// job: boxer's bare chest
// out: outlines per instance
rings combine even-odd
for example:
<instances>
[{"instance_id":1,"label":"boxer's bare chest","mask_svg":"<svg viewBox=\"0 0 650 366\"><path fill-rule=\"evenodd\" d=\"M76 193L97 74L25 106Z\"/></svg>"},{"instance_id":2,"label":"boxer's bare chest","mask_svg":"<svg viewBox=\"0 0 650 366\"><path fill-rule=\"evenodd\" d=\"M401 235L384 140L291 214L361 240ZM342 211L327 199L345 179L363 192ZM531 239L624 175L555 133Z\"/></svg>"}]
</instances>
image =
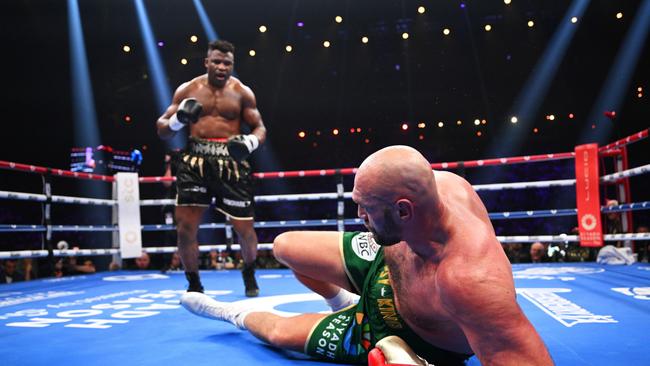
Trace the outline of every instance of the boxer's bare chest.
<instances>
[{"instance_id":1,"label":"boxer's bare chest","mask_svg":"<svg viewBox=\"0 0 650 366\"><path fill-rule=\"evenodd\" d=\"M406 323L421 337L431 343L447 349L459 352L470 352L469 345L463 332L442 303L436 281L439 264L422 261L413 254L406 251L396 251L393 255L387 254L386 259L389 268L391 281L395 296L397 310Z\"/></svg>"},{"instance_id":2,"label":"boxer's bare chest","mask_svg":"<svg viewBox=\"0 0 650 366\"><path fill-rule=\"evenodd\" d=\"M241 95L231 88L212 90L206 88L201 90L198 99L203 105L203 111L202 116L210 118L218 118L229 121L239 121L242 110L242 99Z\"/></svg>"}]
</instances>

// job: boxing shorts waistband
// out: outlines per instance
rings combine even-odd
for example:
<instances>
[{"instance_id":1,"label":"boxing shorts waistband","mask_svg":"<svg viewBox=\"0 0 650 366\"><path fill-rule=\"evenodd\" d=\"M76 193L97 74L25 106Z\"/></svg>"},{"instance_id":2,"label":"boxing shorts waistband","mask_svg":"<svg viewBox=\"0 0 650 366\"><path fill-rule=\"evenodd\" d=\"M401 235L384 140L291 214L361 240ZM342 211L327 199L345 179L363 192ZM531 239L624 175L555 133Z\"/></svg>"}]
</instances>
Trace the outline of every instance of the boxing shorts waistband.
<instances>
[{"instance_id":1,"label":"boxing shorts waistband","mask_svg":"<svg viewBox=\"0 0 650 366\"><path fill-rule=\"evenodd\" d=\"M226 143L228 139L201 139L190 136L188 144L187 151L191 153L210 156L230 157L228 152Z\"/></svg>"}]
</instances>

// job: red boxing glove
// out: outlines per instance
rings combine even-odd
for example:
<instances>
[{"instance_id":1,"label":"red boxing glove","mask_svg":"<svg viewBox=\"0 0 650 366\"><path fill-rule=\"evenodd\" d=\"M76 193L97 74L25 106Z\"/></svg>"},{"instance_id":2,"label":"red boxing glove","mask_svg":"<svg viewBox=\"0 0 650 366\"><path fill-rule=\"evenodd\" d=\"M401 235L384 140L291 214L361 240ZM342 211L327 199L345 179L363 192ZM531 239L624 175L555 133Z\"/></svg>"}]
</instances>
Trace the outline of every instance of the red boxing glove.
<instances>
[{"instance_id":1,"label":"red boxing glove","mask_svg":"<svg viewBox=\"0 0 650 366\"><path fill-rule=\"evenodd\" d=\"M414 351L400 338L396 336L391 336L381 339L368 354L368 366L432 366L427 361L416 355Z\"/></svg>"}]
</instances>

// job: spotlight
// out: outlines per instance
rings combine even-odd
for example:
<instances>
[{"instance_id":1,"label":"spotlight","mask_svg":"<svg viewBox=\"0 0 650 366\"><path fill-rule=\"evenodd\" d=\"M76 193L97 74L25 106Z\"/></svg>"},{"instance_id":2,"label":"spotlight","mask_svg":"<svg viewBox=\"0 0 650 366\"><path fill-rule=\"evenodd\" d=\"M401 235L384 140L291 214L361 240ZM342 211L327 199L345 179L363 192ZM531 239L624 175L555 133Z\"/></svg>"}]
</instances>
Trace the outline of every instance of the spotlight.
<instances>
[{"instance_id":1,"label":"spotlight","mask_svg":"<svg viewBox=\"0 0 650 366\"><path fill-rule=\"evenodd\" d=\"M551 121L555 120L555 116L552 114L548 116L547 119Z\"/></svg>"},{"instance_id":2,"label":"spotlight","mask_svg":"<svg viewBox=\"0 0 650 366\"><path fill-rule=\"evenodd\" d=\"M419 14L424 14L426 10L424 6L419 6L417 10Z\"/></svg>"},{"instance_id":3,"label":"spotlight","mask_svg":"<svg viewBox=\"0 0 650 366\"><path fill-rule=\"evenodd\" d=\"M304 27L304 22L300 21L296 23L296 26L301 28Z\"/></svg>"},{"instance_id":4,"label":"spotlight","mask_svg":"<svg viewBox=\"0 0 650 366\"><path fill-rule=\"evenodd\" d=\"M534 133L538 133L539 129L538 131L538 128L534 128L533 131Z\"/></svg>"},{"instance_id":5,"label":"spotlight","mask_svg":"<svg viewBox=\"0 0 650 366\"><path fill-rule=\"evenodd\" d=\"M122 49L123 49L123 51L127 53L131 51L131 50L130 46L126 45L124 45Z\"/></svg>"},{"instance_id":6,"label":"spotlight","mask_svg":"<svg viewBox=\"0 0 650 366\"><path fill-rule=\"evenodd\" d=\"M643 89L640 85L638 88L637 86L637 91L640 92L644 91L643 90Z\"/></svg>"},{"instance_id":7,"label":"spotlight","mask_svg":"<svg viewBox=\"0 0 650 366\"><path fill-rule=\"evenodd\" d=\"M329 41L325 41L324 40L323 45L325 48L329 48L331 44L330 43Z\"/></svg>"},{"instance_id":8,"label":"spotlight","mask_svg":"<svg viewBox=\"0 0 650 366\"><path fill-rule=\"evenodd\" d=\"M332 134L336 136L337 135L339 134L339 129L336 128L332 130Z\"/></svg>"},{"instance_id":9,"label":"spotlight","mask_svg":"<svg viewBox=\"0 0 650 366\"><path fill-rule=\"evenodd\" d=\"M504 3L507 5L511 4L511 0L504 0Z\"/></svg>"},{"instance_id":10,"label":"spotlight","mask_svg":"<svg viewBox=\"0 0 650 366\"><path fill-rule=\"evenodd\" d=\"M532 28L534 26L534 22L533 20L529 20L527 23L528 27Z\"/></svg>"},{"instance_id":11,"label":"spotlight","mask_svg":"<svg viewBox=\"0 0 650 366\"><path fill-rule=\"evenodd\" d=\"M482 136L482 132L481 131L477 131L476 134L478 137Z\"/></svg>"},{"instance_id":12,"label":"spotlight","mask_svg":"<svg viewBox=\"0 0 650 366\"><path fill-rule=\"evenodd\" d=\"M264 25L262 25L258 28L260 33L265 33L267 31L267 27Z\"/></svg>"},{"instance_id":13,"label":"spotlight","mask_svg":"<svg viewBox=\"0 0 650 366\"><path fill-rule=\"evenodd\" d=\"M450 33L450 29L448 28L444 28L443 30L443 34L445 35L449 35Z\"/></svg>"},{"instance_id":14,"label":"spotlight","mask_svg":"<svg viewBox=\"0 0 650 366\"><path fill-rule=\"evenodd\" d=\"M573 113L569 113L568 117L570 118L568 119L573 119L574 118L574 114Z\"/></svg>"},{"instance_id":15,"label":"spotlight","mask_svg":"<svg viewBox=\"0 0 650 366\"><path fill-rule=\"evenodd\" d=\"M130 123L132 120L131 116L129 115L125 115L124 118L123 118L126 123Z\"/></svg>"},{"instance_id":16,"label":"spotlight","mask_svg":"<svg viewBox=\"0 0 650 366\"><path fill-rule=\"evenodd\" d=\"M462 126L462 121L461 120L457 120L456 123L456 124L460 126L461 124Z\"/></svg>"},{"instance_id":17,"label":"spotlight","mask_svg":"<svg viewBox=\"0 0 650 366\"><path fill-rule=\"evenodd\" d=\"M481 124L485 125L486 123L487 125L487 121L484 119L482 119L481 122Z\"/></svg>"},{"instance_id":18,"label":"spotlight","mask_svg":"<svg viewBox=\"0 0 650 366\"><path fill-rule=\"evenodd\" d=\"M474 124L478 126L481 122L480 121L479 119L475 119L474 122Z\"/></svg>"},{"instance_id":19,"label":"spotlight","mask_svg":"<svg viewBox=\"0 0 650 366\"><path fill-rule=\"evenodd\" d=\"M361 128L357 128L356 131L357 133L361 133L362 129Z\"/></svg>"},{"instance_id":20,"label":"spotlight","mask_svg":"<svg viewBox=\"0 0 650 366\"><path fill-rule=\"evenodd\" d=\"M181 64L184 65L188 64L188 60L184 58L183 57L180 61Z\"/></svg>"},{"instance_id":21,"label":"spotlight","mask_svg":"<svg viewBox=\"0 0 650 366\"><path fill-rule=\"evenodd\" d=\"M402 33L402 38L405 40L409 38L409 34L407 32L403 32L405 33Z\"/></svg>"},{"instance_id":22,"label":"spotlight","mask_svg":"<svg viewBox=\"0 0 650 366\"><path fill-rule=\"evenodd\" d=\"M574 16L574 17L571 18L571 22L573 23L577 23L578 19L578 18Z\"/></svg>"},{"instance_id":23,"label":"spotlight","mask_svg":"<svg viewBox=\"0 0 650 366\"><path fill-rule=\"evenodd\" d=\"M361 38L361 42L365 44L367 44L369 40L368 37L364 36Z\"/></svg>"},{"instance_id":24,"label":"spotlight","mask_svg":"<svg viewBox=\"0 0 650 366\"><path fill-rule=\"evenodd\" d=\"M164 46L164 42L162 41L160 41L156 44L160 47L163 47Z\"/></svg>"},{"instance_id":25,"label":"spotlight","mask_svg":"<svg viewBox=\"0 0 650 366\"><path fill-rule=\"evenodd\" d=\"M335 18L335 22L337 23L341 23L343 20L344 19L340 16L336 16Z\"/></svg>"},{"instance_id":26,"label":"spotlight","mask_svg":"<svg viewBox=\"0 0 650 366\"><path fill-rule=\"evenodd\" d=\"M424 129L426 126L427 125L423 122L419 122L421 123L418 123L417 127L421 129ZM439 122L439 126L441 123L443 122Z\"/></svg>"},{"instance_id":27,"label":"spotlight","mask_svg":"<svg viewBox=\"0 0 650 366\"><path fill-rule=\"evenodd\" d=\"M367 144L369 144L370 143L370 139L367 138L363 141Z\"/></svg>"},{"instance_id":28,"label":"spotlight","mask_svg":"<svg viewBox=\"0 0 650 366\"><path fill-rule=\"evenodd\" d=\"M287 45L285 48L286 52L292 52L292 47L291 45Z\"/></svg>"},{"instance_id":29,"label":"spotlight","mask_svg":"<svg viewBox=\"0 0 650 366\"><path fill-rule=\"evenodd\" d=\"M253 57L256 55L256 51L254 50L250 50L249 53L250 56Z\"/></svg>"},{"instance_id":30,"label":"spotlight","mask_svg":"<svg viewBox=\"0 0 650 366\"><path fill-rule=\"evenodd\" d=\"M298 137L302 139L306 136L306 133L304 131L301 131L298 133Z\"/></svg>"},{"instance_id":31,"label":"spotlight","mask_svg":"<svg viewBox=\"0 0 650 366\"><path fill-rule=\"evenodd\" d=\"M510 120L510 122L514 124L518 122L518 118L516 116L512 116Z\"/></svg>"},{"instance_id":32,"label":"spotlight","mask_svg":"<svg viewBox=\"0 0 650 366\"><path fill-rule=\"evenodd\" d=\"M408 130L409 127L407 123L404 123L401 125L401 129L405 131Z\"/></svg>"},{"instance_id":33,"label":"spotlight","mask_svg":"<svg viewBox=\"0 0 650 366\"><path fill-rule=\"evenodd\" d=\"M192 43L196 43L198 41L198 37L196 35L192 35L190 38L190 40Z\"/></svg>"},{"instance_id":34,"label":"spotlight","mask_svg":"<svg viewBox=\"0 0 650 366\"><path fill-rule=\"evenodd\" d=\"M445 125L444 124L443 122L438 122L438 127L441 128Z\"/></svg>"},{"instance_id":35,"label":"spotlight","mask_svg":"<svg viewBox=\"0 0 650 366\"><path fill-rule=\"evenodd\" d=\"M419 140L423 140L424 138L424 136L423 135L419 135L418 138Z\"/></svg>"},{"instance_id":36,"label":"spotlight","mask_svg":"<svg viewBox=\"0 0 650 366\"><path fill-rule=\"evenodd\" d=\"M616 15L617 20L618 19L621 19L623 17L623 13L622 12L618 12Z\"/></svg>"},{"instance_id":37,"label":"spotlight","mask_svg":"<svg viewBox=\"0 0 650 366\"><path fill-rule=\"evenodd\" d=\"M492 31L491 30L492 28L490 24L486 24L484 28L486 32Z\"/></svg>"},{"instance_id":38,"label":"spotlight","mask_svg":"<svg viewBox=\"0 0 650 366\"><path fill-rule=\"evenodd\" d=\"M352 135L355 131L355 128L350 128L350 132Z\"/></svg>"}]
</instances>

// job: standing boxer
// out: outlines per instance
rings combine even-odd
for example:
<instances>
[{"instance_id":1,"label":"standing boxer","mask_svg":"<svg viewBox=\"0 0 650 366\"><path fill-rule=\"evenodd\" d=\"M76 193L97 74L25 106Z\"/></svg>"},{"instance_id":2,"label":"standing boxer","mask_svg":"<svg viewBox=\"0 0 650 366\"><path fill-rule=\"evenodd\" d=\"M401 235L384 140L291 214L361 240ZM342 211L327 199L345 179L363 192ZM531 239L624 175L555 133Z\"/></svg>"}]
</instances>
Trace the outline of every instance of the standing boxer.
<instances>
[{"instance_id":1,"label":"standing boxer","mask_svg":"<svg viewBox=\"0 0 650 366\"><path fill-rule=\"evenodd\" d=\"M198 272L198 251L197 232L203 214L210 205L212 198L216 197L216 208L229 217L241 243L241 249L245 264L242 270L246 295L250 297L257 296L259 291L255 278L255 264L258 240L254 228L254 202L250 163L246 159L266 139L266 131L252 90L232 75L234 64L234 46L225 40L210 42L204 64L208 72L182 84L176 90L171 104L157 122L157 133L163 139L168 139L184 128L189 128L189 139L187 149L182 153L177 169L177 191L175 212L179 252L189 284L187 292L204 292ZM242 134L242 124L246 124L251 129L251 134Z\"/></svg>"}]
</instances>

